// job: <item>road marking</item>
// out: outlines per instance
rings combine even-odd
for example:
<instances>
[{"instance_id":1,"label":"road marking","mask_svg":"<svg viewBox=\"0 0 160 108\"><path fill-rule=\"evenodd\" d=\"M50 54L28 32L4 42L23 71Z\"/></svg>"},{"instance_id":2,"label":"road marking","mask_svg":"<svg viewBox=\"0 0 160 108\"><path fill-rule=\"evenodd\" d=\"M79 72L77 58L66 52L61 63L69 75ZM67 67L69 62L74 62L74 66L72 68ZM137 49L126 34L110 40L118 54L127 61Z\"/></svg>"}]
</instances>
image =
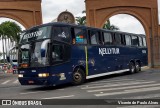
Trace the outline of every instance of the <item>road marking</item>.
<instances>
[{"instance_id":1,"label":"road marking","mask_svg":"<svg viewBox=\"0 0 160 108\"><path fill-rule=\"evenodd\" d=\"M136 89L128 90L124 90L127 92L133 91L136 92L140 92L138 91L142 92L154 90L159 90L160 88L160 86L157 87L147 88Z\"/></svg>"},{"instance_id":2,"label":"road marking","mask_svg":"<svg viewBox=\"0 0 160 108\"><path fill-rule=\"evenodd\" d=\"M135 82L125 83L111 84L110 84L99 86L85 87L80 89L87 89L100 88L109 87L122 86L129 85L142 84L154 83L156 81L149 81L147 82Z\"/></svg>"},{"instance_id":3,"label":"road marking","mask_svg":"<svg viewBox=\"0 0 160 108\"><path fill-rule=\"evenodd\" d=\"M18 79L13 82L14 84L18 83Z\"/></svg>"},{"instance_id":4,"label":"road marking","mask_svg":"<svg viewBox=\"0 0 160 108\"><path fill-rule=\"evenodd\" d=\"M121 99L153 99L159 97L160 97L160 94L147 94L149 95L144 95L131 97L125 97Z\"/></svg>"},{"instance_id":5,"label":"road marking","mask_svg":"<svg viewBox=\"0 0 160 108\"><path fill-rule=\"evenodd\" d=\"M19 93L22 95L31 94L36 93L45 92L47 91L39 91L35 92L31 92Z\"/></svg>"},{"instance_id":6,"label":"road marking","mask_svg":"<svg viewBox=\"0 0 160 108\"><path fill-rule=\"evenodd\" d=\"M94 95L98 97L103 96L116 95L124 94L133 93L143 92L152 91L160 90L160 87L155 87L151 88L145 88L137 89L127 90L120 92L104 93L105 94L96 94Z\"/></svg>"},{"instance_id":7,"label":"road marking","mask_svg":"<svg viewBox=\"0 0 160 108\"><path fill-rule=\"evenodd\" d=\"M8 80L6 81L0 84L2 84L2 85L6 84L12 80Z\"/></svg>"},{"instance_id":8,"label":"road marking","mask_svg":"<svg viewBox=\"0 0 160 108\"><path fill-rule=\"evenodd\" d=\"M150 84L146 85L142 85L134 86L129 86L125 87L115 88L103 89L91 90L86 91L88 92L100 92L105 91L118 90L128 89L139 88L146 87L159 86L160 84Z\"/></svg>"},{"instance_id":9,"label":"road marking","mask_svg":"<svg viewBox=\"0 0 160 108\"><path fill-rule=\"evenodd\" d=\"M103 85L107 83L110 85L115 84L119 84L127 82L125 81L121 81L121 83L119 79L117 82L113 82L111 81L107 82L103 81L105 82L99 82L92 84L81 86L79 86L83 88L93 86ZM147 80L133 80L135 81L129 80L128 79L128 84L129 82L130 81L130 83L133 82L143 82ZM110 83L109 84L109 82L110 82Z\"/></svg>"},{"instance_id":10,"label":"road marking","mask_svg":"<svg viewBox=\"0 0 160 108\"><path fill-rule=\"evenodd\" d=\"M61 96L55 97L43 98L41 99L59 99L63 98L74 97L76 95L69 95L67 96Z\"/></svg>"},{"instance_id":11,"label":"road marking","mask_svg":"<svg viewBox=\"0 0 160 108\"><path fill-rule=\"evenodd\" d=\"M130 81L134 80L135 82L135 79L114 79L116 80L111 80L103 81L91 82L89 83L91 84L95 84L93 83L97 84L95 83L108 82L112 82L125 81ZM143 81L145 80L141 80L139 81Z\"/></svg>"}]
</instances>

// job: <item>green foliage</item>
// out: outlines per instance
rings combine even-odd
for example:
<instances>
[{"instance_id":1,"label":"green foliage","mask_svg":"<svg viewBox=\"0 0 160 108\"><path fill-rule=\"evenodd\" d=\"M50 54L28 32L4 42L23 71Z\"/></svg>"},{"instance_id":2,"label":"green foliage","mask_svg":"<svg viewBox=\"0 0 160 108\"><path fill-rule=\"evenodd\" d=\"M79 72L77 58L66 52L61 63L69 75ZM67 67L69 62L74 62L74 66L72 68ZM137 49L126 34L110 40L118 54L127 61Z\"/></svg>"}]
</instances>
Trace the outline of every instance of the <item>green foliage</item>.
<instances>
[{"instance_id":1,"label":"green foliage","mask_svg":"<svg viewBox=\"0 0 160 108\"><path fill-rule=\"evenodd\" d=\"M86 16L82 16L84 17L76 17L76 21L78 25L86 25Z\"/></svg>"},{"instance_id":2,"label":"green foliage","mask_svg":"<svg viewBox=\"0 0 160 108\"><path fill-rule=\"evenodd\" d=\"M8 38L9 38L13 41L14 41L18 42L20 38L19 33L22 31L19 25L18 25L14 22L8 21L6 21L0 24L0 35L3 39Z\"/></svg>"},{"instance_id":3,"label":"green foliage","mask_svg":"<svg viewBox=\"0 0 160 108\"><path fill-rule=\"evenodd\" d=\"M19 25L18 25L14 22L8 21L6 21L0 24L0 39L2 39L2 43L3 51L2 56L3 54L3 63L5 63L6 62L5 57L5 52L7 52L7 48L6 45L7 47L6 43L8 43L5 41L10 40L13 42L13 41L17 43L18 44L20 37L20 32L22 31ZM10 45L9 45L7 46L12 46Z\"/></svg>"},{"instance_id":4,"label":"green foliage","mask_svg":"<svg viewBox=\"0 0 160 108\"><path fill-rule=\"evenodd\" d=\"M120 29L116 26L115 25L111 25L110 20L107 20L103 27L103 29L114 30L118 30Z\"/></svg>"}]
</instances>

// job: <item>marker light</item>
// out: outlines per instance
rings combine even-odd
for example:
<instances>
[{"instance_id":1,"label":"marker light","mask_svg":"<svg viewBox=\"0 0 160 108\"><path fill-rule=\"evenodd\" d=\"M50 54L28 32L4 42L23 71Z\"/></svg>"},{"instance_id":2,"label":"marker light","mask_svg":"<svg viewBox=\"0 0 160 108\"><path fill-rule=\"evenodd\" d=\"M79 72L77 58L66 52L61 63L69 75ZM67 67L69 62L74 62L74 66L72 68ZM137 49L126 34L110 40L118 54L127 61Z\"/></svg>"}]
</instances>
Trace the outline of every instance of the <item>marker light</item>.
<instances>
[{"instance_id":1,"label":"marker light","mask_svg":"<svg viewBox=\"0 0 160 108\"><path fill-rule=\"evenodd\" d=\"M23 77L23 74L19 74L18 77L21 78Z\"/></svg>"},{"instance_id":2,"label":"marker light","mask_svg":"<svg viewBox=\"0 0 160 108\"><path fill-rule=\"evenodd\" d=\"M42 73L38 74L38 77L48 77L49 75L49 73Z\"/></svg>"}]
</instances>

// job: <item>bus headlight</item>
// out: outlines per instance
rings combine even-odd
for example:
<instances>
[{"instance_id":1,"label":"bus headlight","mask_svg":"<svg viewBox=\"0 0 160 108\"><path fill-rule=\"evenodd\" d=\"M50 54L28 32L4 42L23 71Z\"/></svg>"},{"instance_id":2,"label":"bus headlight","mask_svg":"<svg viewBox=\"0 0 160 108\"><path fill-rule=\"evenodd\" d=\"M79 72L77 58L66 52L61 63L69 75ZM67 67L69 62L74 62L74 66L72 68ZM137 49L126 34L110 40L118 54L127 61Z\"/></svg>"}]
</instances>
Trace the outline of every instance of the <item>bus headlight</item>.
<instances>
[{"instance_id":1,"label":"bus headlight","mask_svg":"<svg viewBox=\"0 0 160 108\"><path fill-rule=\"evenodd\" d=\"M19 74L18 77L21 78L23 77L23 74Z\"/></svg>"},{"instance_id":2,"label":"bus headlight","mask_svg":"<svg viewBox=\"0 0 160 108\"><path fill-rule=\"evenodd\" d=\"M38 77L48 77L49 75L49 73L42 73L38 74Z\"/></svg>"}]
</instances>

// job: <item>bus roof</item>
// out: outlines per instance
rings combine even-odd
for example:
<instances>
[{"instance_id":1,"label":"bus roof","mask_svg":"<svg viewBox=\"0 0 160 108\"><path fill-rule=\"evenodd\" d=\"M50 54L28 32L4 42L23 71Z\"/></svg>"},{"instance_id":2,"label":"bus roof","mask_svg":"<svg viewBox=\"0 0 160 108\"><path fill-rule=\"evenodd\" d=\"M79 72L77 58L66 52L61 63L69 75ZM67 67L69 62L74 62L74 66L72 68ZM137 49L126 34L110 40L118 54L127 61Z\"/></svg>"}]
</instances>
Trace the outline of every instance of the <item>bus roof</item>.
<instances>
[{"instance_id":1,"label":"bus roof","mask_svg":"<svg viewBox=\"0 0 160 108\"><path fill-rule=\"evenodd\" d=\"M91 29L105 31L107 32L118 33L132 35L138 35L144 37L146 36L143 34L137 34L125 32L120 31L116 31L99 28L91 27L81 25L71 24L59 22L52 22L50 23L43 24L36 26L35 26L27 30L32 30L32 29L46 26L54 26L52 25L59 26L67 26L74 27L78 27L86 29ZM25 31L27 31L26 29Z\"/></svg>"}]
</instances>

